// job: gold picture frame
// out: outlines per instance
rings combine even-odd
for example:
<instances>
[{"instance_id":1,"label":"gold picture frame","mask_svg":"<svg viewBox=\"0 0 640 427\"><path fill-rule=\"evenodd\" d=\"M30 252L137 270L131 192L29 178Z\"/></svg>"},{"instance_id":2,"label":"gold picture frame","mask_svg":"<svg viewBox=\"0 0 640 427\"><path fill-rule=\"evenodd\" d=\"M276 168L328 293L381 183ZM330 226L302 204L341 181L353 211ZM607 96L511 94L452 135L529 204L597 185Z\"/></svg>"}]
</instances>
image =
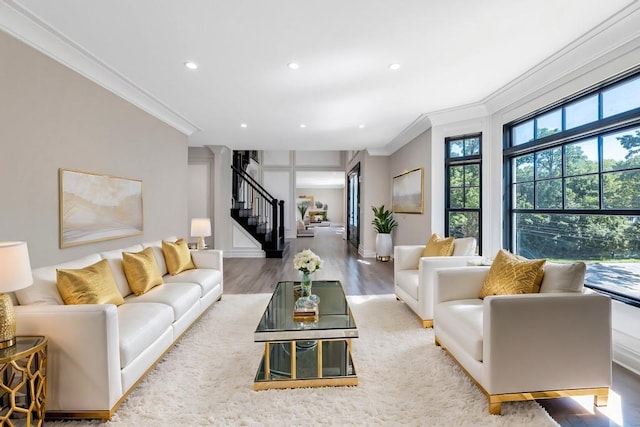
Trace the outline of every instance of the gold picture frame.
<instances>
[{"instance_id":1,"label":"gold picture frame","mask_svg":"<svg viewBox=\"0 0 640 427\"><path fill-rule=\"evenodd\" d=\"M399 213L422 214L424 206L423 187L424 180L423 177L423 168L417 168L393 177L392 194L392 212Z\"/></svg>"},{"instance_id":2,"label":"gold picture frame","mask_svg":"<svg viewBox=\"0 0 640 427\"><path fill-rule=\"evenodd\" d=\"M137 235L143 233L143 213L142 180L125 178L60 168L59 173L59 206L60 228L60 247L63 248Z\"/></svg>"}]
</instances>

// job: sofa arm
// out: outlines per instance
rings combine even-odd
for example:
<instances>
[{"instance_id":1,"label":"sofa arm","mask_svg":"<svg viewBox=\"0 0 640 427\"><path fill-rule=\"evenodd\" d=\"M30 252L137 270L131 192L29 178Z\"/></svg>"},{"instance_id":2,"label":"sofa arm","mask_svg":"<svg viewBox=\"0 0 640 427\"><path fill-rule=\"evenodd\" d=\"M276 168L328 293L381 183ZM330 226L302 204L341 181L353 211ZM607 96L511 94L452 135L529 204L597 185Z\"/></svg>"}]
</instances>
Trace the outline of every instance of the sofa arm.
<instances>
[{"instance_id":1,"label":"sofa arm","mask_svg":"<svg viewBox=\"0 0 640 427\"><path fill-rule=\"evenodd\" d=\"M482 384L490 394L587 388L609 387L611 383L612 346L611 339L611 298L596 293L556 294L530 294L486 297L483 304L483 377Z\"/></svg>"},{"instance_id":2,"label":"sofa arm","mask_svg":"<svg viewBox=\"0 0 640 427\"><path fill-rule=\"evenodd\" d=\"M205 269L213 269L223 271L223 250L191 250L192 259L196 267L196 268Z\"/></svg>"},{"instance_id":3,"label":"sofa arm","mask_svg":"<svg viewBox=\"0 0 640 427\"><path fill-rule=\"evenodd\" d=\"M43 335L48 338L47 411L95 411L111 409L122 395L117 307L113 305L29 305L15 307L17 335Z\"/></svg>"},{"instance_id":4,"label":"sofa arm","mask_svg":"<svg viewBox=\"0 0 640 427\"><path fill-rule=\"evenodd\" d=\"M486 276L490 268L489 266L467 266L463 267L436 269L434 276L434 304L436 304L447 301L478 298Z\"/></svg>"},{"instance_id":5,"label":"sofa arm","mask_svg":"<svg viewBox=\"0 0 640 427\"><path fill-rule=\"evenodd\" d=\"M418 268L418 264L423 251L424 251L425 245L399 245L394 247L394 273L403 270L414 270Z\"/></svg>"}]
</instances>

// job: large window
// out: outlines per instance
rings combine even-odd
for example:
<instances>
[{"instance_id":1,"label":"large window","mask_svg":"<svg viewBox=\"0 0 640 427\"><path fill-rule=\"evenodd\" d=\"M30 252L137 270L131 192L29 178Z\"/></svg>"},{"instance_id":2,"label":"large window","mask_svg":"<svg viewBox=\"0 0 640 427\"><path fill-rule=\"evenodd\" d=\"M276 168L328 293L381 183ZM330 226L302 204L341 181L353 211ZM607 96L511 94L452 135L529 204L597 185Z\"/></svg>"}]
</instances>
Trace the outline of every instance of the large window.
<instances>
[{"instance_id":1,"label":"large window","mask_svg":"<svg viewBox=\"0 0 640 427\"><path fill-rule=\"evenodd\" d=\"M505 175L508 185L506 190L505 245L518 254L530 258L547 258L560 261L583 260L588 263L585 285L607 292L619 299L640 305L640 75L636 74L616 81L606 82L585 93L521 120L505 126Z\"/></svg>"},{"instance_id":2,"label":"large window","mask_svg":"<svg viewBox=\"0 0 640 427\"><path fill-rule=\"evenodd\" d=\"M479 251L481 246L481 134L445 138L446 150L446 180L445 228L448 236L461 237L473 236L477 239Z\"/></svg>"}]
</instances>

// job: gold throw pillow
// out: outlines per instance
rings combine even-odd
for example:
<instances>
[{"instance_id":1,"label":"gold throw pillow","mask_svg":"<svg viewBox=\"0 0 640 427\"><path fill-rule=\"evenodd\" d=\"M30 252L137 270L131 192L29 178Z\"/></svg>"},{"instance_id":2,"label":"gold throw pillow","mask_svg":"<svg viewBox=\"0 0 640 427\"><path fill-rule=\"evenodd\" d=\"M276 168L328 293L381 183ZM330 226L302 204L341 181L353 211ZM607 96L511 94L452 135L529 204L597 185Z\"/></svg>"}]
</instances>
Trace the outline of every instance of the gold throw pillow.
<instances>
[{"instance_id":1,"label":"gold throw pillow","mask_svg":"<svg viewBox=\"0 0 640 427\"><path fill-rule=\"evenodd\" d=\"M494 295L507 295L516 294L535 293L539 292L540 286L544 273L544 265L547 260L529 260L518 257L506 251L501 249L498 253L493 262L483 284L480 294L481 299L487 296Z\"/></svg>"},{"instance_id":2,"label":"gold throw pillow","mask_svg":"<svg viewBox=\"0 0 640 427\"><path fill-rule=\"evenodd\" d=\"M153 252L153 248L149 247L138 253L123 252L123 266L125 275L130 288L136 295L142 295L154 287L163 283L162 277Z\"/></svg>"},{"instance_id":3,"label":"gold throw pillow","mask_svg":"<svg viewBox=\"0 0 640 427\"><path fill-rule=\"evenodd\" d=\"M183 239L179 239L174 243L162 240L162 249L169 274L173 276L178 274L183 271L195 268L191 258L191 254L185 240Z\"/></svg>"},{"instance_id":4,"label":"gold throw pillow","mask_svg":"<svg viewBox=\"0 0 640 427\"><path fill-rule=\"evenodd\" d=\"M117 287L116 282L107 260L105 259L82 269L57 269L57 288L66 305L87 304L112 304L119 305L125 302Z\"/></svg>"},{"instance_id":5,"label":"gold throw pillow","mask_svg":"<svg viewBox=\"0 0 640 427\"><path fill-rule=\"evenodd\" d=\"M422 257L447 256L451 256L453 252L454 248L454 237L441 238L437 233L433 233L431 237L427 243L424 250L423 249Z\"/></svg>"}]
</instances>

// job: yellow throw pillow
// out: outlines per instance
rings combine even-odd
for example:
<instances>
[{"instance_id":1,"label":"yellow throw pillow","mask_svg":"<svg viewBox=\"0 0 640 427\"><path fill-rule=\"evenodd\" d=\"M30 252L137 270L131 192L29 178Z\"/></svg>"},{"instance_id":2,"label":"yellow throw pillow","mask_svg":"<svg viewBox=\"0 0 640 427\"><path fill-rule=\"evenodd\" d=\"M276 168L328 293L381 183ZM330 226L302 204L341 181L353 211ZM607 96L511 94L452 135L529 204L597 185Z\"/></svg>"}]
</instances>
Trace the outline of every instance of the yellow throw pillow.
<instances>
[{"instance_id":1,"label":"yellow throw pillow","mask_svg":"<svg viewBox=\"0 0 640 427\"><path fill-rule=\"evenodd\" d=\"M498 253L493 262L485 280L479 296L481 298L492 295L509 295L516 294L535 293L539 292L540 286L544 273L544 265L547 260L529 260L518 257L506 251L501 249Z\"/></svg>"},{"instance_id":2,"label":"yellow throw pillow","mask_svg":"<svg viewBox=\"0 0 640 427\"><path fill-rule=\"evenodd\" d=\"M424 250L423 249L422 257L447 256L451 256L453 252L454 248L454 237L441 238L437 233L433 233L431 237L427 243Z\"/></svg>"},{"instance_id":3,"label":"yellow throw pillow","mask_svg":"<svg viewBox=\"0 0 640 427\"><path fill-rule=\"evenodd\" d=\"M123 252L123 266L125 275L130 288L136 295L142 295L154 287L163 283L162 277L153 252L153 248L149 247L138 253Z\"/></svg>"},{"instance_id":4,"label":"yellow throw pillow","mask_svg":"<svg viewBox=\"0 0 640 427\"><path fill-rule=\"evenodd\" d=\"M105 259L82 269L57 269L57 288L66 305L87 304L112 304L119 305L125 302L118 289L116 282L107 260Z\"/></svg>"},{"instance_id":5,"label":"yellow throw pillow","mask_svg":"<svg viewBox=\"0 0 640 427\"><path fill-rule=\"evenodd\" d=\"M184 239L180 239L173 243L162 240L162 249L166 264L167 264L167 269L170 275L176 275L183 271L195 268L191 258L191 254L187 245Z\"/></svg>"}]
</instances>

